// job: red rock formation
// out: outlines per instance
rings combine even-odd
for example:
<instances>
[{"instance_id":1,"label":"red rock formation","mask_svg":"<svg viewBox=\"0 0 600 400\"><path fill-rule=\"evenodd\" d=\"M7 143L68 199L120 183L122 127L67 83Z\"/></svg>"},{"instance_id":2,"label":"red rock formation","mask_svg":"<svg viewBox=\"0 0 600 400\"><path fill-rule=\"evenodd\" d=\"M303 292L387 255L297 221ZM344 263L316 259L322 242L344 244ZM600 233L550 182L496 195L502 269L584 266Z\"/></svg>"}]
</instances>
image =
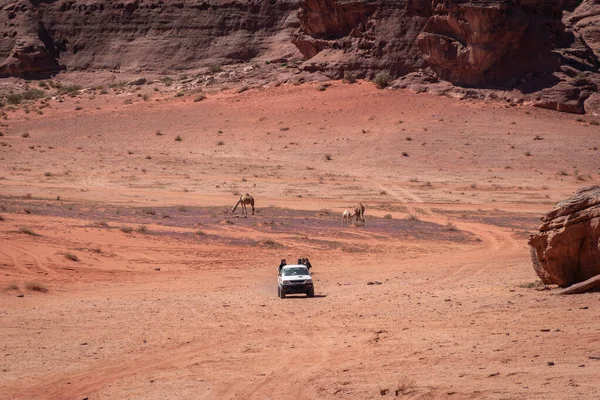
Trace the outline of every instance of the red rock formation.
<instances>
[{"instance_id":1,"label":"red rock formation","mask_svg":"<svg viewBox=\"0 0 600 400\"><path fill-rule=\"evenodd\" d=\"M536 105L562 111L583 113L587 109L598 109L592 94L599 88L600 16L600 0L219 0L185 0L173 1L151 0L4 0L0 14L0 76L29 76L52 73L64 68L68 71L102 69L138 71L150 70L167 72L192 69L213 64L244 62L255 58L279 59L303 56L307 59L301 66L307 72L321 71L332 78L342 76L345 71L353 71L360 77L372 77L382 69L397 77L421 71L429 67L441 79L463 86L514 89ZM582 84L581 73L586 73L586 82Z\"/></svg>"},{"instance_id":2,"label":"red rock formation","mask_svg":"<svg viewBox=\"0 0 600 400\"><path fill-rule=\"evenodd\" d=\"M592 186L577 191L574 196L557 204L552 211L542 218L542 224L536 234L530 236L529 243L533 248L532 255L535 271L545 284L556 284L560 286L568 286L588 279L600 273L600 186Z\"/></svg>"},{"instance_id":3,"label":"red rock formation","mask_svg":"<svg viewBox=\"0 0 600 400\"><path fill-rule=\"evenodd\" d=\"M42 65L58 67L58 62L70 70L100 69L145 70L185 70L216 63L224 64L246 61L255 57L270 54L275 58L298 54L289 37L299 26L296 14L298 0L261 1L257 0L200 0L172 1L150 0L121 0L117 1L95 0L76 1L72 0L41 1L7 0L9 4L2 6L0 17L0 75L21 75L35 72ZM33 64L28 61L32 57L36 60Z\"/></svg>"},{"instance_id":4,"label":"red rock formation","mask_svg":"<svg viewBox=\"0 0 600 400\"><path fill-rule=\"evenodd\" d=\"M360 76L372 76L377 71L386 70L395 75L403 75L424 67L423 58L416 44L416 38L421 31L430 15L431 0L393 0L389 1L357 0L303 0L300 14L301 28L292 41L308 60L304 69L326 71L331 77L340 77L345 70L352 70Z\"/></svg>"}]
</instances>

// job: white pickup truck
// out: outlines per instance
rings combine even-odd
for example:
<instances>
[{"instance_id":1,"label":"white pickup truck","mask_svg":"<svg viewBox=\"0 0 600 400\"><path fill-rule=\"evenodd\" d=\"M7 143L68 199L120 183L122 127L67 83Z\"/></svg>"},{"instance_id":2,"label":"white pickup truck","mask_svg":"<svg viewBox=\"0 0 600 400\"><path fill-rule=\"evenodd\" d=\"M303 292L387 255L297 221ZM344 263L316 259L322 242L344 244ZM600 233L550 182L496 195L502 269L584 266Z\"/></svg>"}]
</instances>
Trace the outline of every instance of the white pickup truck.
<instances>
[{"instance_id":1,"label":"white pickup truck","mask_svg":"<svg viewBox=\"0 0 600 400\"><path fill-rule=\"evenodd\" d=\"M303 265L286 265L279 270L278 285L278 296L283 299L288 294L292 294L305 293L309 297L314 297L314 287L311 275L307 267Z\"/></svg>"}]
</instances>

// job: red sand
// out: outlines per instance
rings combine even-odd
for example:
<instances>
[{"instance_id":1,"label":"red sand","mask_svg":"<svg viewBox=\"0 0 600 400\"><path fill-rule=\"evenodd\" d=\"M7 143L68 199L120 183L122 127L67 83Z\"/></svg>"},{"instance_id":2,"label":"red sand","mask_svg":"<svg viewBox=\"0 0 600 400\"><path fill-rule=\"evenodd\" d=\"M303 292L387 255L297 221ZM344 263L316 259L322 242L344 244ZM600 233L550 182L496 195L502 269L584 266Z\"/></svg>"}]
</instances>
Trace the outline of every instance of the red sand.
<instances>
[{"instance_id":1,"label":"red sand","mask_svg":"<svg viewBox=\"0 0 600 400\"><path fill-rule=\"evenodd\" d=\"M542 214L579 187L600 181L600 128L569 115L532 108L470 102L405 91L381 91L364 82L354 85L335 83L324 92L309 84L213 95L198 103L188 97L123 103L127 95L78 96L44 109L43 114L10 113L0 149L0 216L0 380L0 399L204 399L361 399L395 397L427 399L598 399L600 362L588 356L599 356L600 321L594 316L600 300L598 293L563 298L526 287L537 279L530 264L526 238ZM276 298L276 267L281 257L290 260L304 256L313 261L317 298ZM341 228L341 213L360 202L366 205L366 227ZM241 192L255 196L258 214L244 218L228 213ZM28 281L44 284L47 294L26 289ZM78 256L79 262L66 259L65 252ZM21 232L26 225L36 236Z\"/></svg>"}]
</instances>

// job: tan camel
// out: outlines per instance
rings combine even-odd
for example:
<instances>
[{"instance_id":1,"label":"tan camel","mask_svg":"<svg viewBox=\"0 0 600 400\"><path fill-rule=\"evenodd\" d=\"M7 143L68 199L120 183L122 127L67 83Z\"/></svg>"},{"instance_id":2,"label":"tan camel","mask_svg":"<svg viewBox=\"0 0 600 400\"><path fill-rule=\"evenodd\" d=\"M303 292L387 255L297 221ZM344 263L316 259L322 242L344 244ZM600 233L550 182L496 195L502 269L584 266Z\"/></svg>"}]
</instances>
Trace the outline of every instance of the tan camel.
<instances>
[{"instance_id":1,"label":"tan camel","mask_svg":"<svg viewBox=\"0 0 600 400\"><path fill-rule=\"evenodd\" d=\"M362 225L366 224L365 223L364 215L365 209L364 205L361 203L359 203L355 209L355 213L356 221L357 223L362 222Z\"/></svg>"},{"instance_id":2,"label":"tan camel","mask_svg":"<svg viewBox=\"0 0 600 400\"><path fill-rule=\"evenodd\" d=\"M344 225L349 226L350 223L353 216L354 215L349 212L351 211L346 210L343 212L342 221L342 228Z\"/></svg>"},{"instance_id":3,"label":"tan camel","mask_svg":"<svg viewBox=\"0 0 600 400\"><path fill-rule=\"evenodd\" d=\"M234 213L240 203L242 206L242 214L247 214L247 210L246 206L249 205L252 207L252 214L253 216L255 212L254 201L253 197L247 193L239 197L238 201L235 205L232 210L232 213Z\"/></svg>"}]
</instances>

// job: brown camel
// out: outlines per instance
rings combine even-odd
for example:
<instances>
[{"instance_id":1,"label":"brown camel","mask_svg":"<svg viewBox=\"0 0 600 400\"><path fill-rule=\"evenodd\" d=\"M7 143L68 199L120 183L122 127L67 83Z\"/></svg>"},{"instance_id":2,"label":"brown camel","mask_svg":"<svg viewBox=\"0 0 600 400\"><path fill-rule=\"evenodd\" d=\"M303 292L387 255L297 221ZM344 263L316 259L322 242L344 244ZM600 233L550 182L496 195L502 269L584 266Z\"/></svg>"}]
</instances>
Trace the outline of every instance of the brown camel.
<instances>
[{"instance_id":1,"label":"brown camel","mask_svg":"<svg viewBox=\"0 0 600 400\"><path fill-rule=\"evenodd\" d=\"M234 213L240 203L242 206L242 214L247 214L247 211L246 206L249 205L252 207L252 214L253 216L255 212L254 201L253 197L247 193L239 197L238 201L235 205L232 210L232 213Z\"/></svg>"},{"instance_id":2,"label":"brown camel","mask_svg":"<svg viewBox=\"0 0 600 400\"><path fill-rule=\"evenodd\" d=\"M359 203L355 209L355 213L356 221L357 223L362 222L362 225L366 224L365 223L364 215L365 209L364 205L361 203Z\"/></svg>"}]
</instances>

